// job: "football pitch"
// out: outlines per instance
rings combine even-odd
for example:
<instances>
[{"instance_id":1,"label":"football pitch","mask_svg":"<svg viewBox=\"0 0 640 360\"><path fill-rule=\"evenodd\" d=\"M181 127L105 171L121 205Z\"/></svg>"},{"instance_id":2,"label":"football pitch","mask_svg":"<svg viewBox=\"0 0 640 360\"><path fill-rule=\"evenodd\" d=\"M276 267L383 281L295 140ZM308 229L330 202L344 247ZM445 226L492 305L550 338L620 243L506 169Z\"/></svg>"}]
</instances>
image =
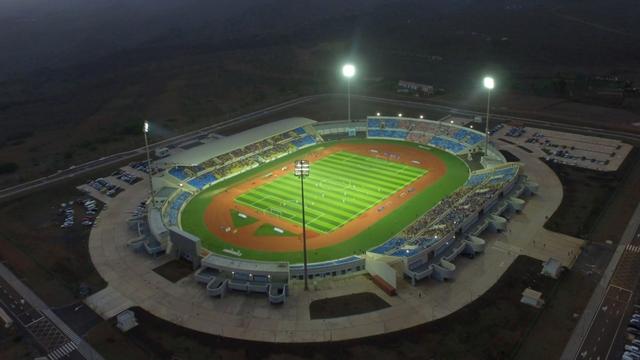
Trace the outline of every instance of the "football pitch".
<instances>
[{"instance_id":1,"label":"football pitch","mask_svg":"<svg viewBox=\"0 0 640 360\"><path fill-rule=\"evenodd\" d=\"M321 233L327 233L333 231L349 222L425 174L426 170L411 166L377 158L359 155L345 151L340 151L312 163L310 174L304 181L306 223L307 227ZM235 201L239 203L298 224L302 224L301 207L301 195L300 180L291 173L256 188L237 197Z\"/></svg>"}]
</instances>

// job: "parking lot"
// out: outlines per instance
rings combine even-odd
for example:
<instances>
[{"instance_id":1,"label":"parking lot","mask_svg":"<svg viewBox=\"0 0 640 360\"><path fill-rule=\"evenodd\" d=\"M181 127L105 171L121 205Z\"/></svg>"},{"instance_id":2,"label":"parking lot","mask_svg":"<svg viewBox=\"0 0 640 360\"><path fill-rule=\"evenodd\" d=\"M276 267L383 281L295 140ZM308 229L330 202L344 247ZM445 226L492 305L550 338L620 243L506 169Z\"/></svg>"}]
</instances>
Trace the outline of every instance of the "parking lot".
<instances>
[{"instance_id":1,"label":"parking lot","mask_svg":"<svg viewBox=\"0 0 640 360\"><path fill-rule=\"evenodd\" d=\"M492 129L492 136L506 142L535 153L549 161L601 171L616 171L620 166L633 147L618 140L563 132L551 130L503 124Z\"/></svg>"},{"instance_id":2,"label":"parking lot","mask_svg":"<svg viewBox=\"0 0 640 360\"><path fill-rule=\"evenodd\" d=\"M77 187L79 190L95 199L107 204L114 198L126 190L130 186L143 180L147 175L148 168L145 162L134 162L126 166L116 170L109 175L92 179Z\"/></svg>"}]
</instances>

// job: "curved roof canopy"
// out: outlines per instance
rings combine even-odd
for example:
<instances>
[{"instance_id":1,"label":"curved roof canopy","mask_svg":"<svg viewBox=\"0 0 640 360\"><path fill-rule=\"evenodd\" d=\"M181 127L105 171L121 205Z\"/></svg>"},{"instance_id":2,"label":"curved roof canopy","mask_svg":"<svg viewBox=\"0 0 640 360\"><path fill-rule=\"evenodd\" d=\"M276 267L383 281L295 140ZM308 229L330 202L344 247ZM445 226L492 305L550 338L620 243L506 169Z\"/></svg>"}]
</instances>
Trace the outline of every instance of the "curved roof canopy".
<instances>
[{"instance_id":1,"label":"curved roof canopy","mask_svg":"<svg viewBox=\"0 0 640 360\"><path fill-rule=\"evenodd\" d=\"M230 136L218 139L211 139L211 141L184 151L175 154L163 159L158 160L158 163L173 165L194 166L212 158L245 146L300 127L316 124L316 120L300 117L295 117L276 121L258 126Z\"/></svg>"}]
</instances>

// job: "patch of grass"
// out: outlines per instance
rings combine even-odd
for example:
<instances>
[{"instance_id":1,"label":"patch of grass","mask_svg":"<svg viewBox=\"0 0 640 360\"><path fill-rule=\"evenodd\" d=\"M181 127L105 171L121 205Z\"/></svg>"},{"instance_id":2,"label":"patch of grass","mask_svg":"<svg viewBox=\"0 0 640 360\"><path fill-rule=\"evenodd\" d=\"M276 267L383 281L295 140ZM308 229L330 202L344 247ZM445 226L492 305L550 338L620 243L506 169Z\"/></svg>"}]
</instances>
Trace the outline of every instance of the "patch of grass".
<instances>
[{"instance_id":1,"label":"patch of grass","mask_svg":"<svg viewBox=\"0 0 640 360\"><path fill-rule=\"evenodd\" d=\"M293 233L283 229L281 229L285 232L281 233L274 230L274 225L270 224L263 224L256 230L255 235L262 236L293 236L297 235Z\"/></svg>"},{"instance_id":2,"label":"patch of grass","mask_svg":"<svg viewBox=\"0 0 640 360\"><path fill-rule=\"evenodd\" d=\"M233 223L235 228L238 228L250 225L258 221L257 219L252 217L245 214L242 214L246 217L243 217L239 216L240 212L234 209L230 210Z\"/></svg>"},{"instance_id":3,"label":"patch of grass","mask_svg":"<svg viewBox=\"0 0 640 360\"><path fill-rule=\"evenodd\" d=\"M305 181L305 207L307 218L307 227L321 233L331 232L357 218L358 216L425 174L426 170L389 161L342 151L330 155L314 163L312 173ZM239 196L235 201L300 225L302 224L300 181L292 174L288 174Z\"/></svg>"},{"instance_id":4,"label":"patch of grass","mask_svg":"<svg viewBox=\"0 0 640 360\"><path fill-rule=\"evenodd\" d=\"M446 174L428 188L421 191L405 202L398 208L365 230L350 239L335 245L313 250L308 253L310 263L324 261L348 256L364 251L382 243L423 214L443 198L462 186L468 177L469 170L465 162L453 155L435 148L424 149L439 158L445 163L447 170ZM416 148L422 148L417 144L400 141L386 140L354 139L331 143L326 143L306 148L256 168L207 188L190 200L183 210L180 221L183 229L199 237L203 247L215 252L220 252L231 245L209 231L202 215L211 202L212 198L222 191L257 176L279 168L286 164L290 166L293 161L315 150L331 147L335 144L347 143L356 144L391 144ZM244 259L253 259L265 261L288 261L292 263L301 263L303 259L302 251L288 252L267 252L244 248L238 248L242 251Z\"/></svg>"}]
</instances>

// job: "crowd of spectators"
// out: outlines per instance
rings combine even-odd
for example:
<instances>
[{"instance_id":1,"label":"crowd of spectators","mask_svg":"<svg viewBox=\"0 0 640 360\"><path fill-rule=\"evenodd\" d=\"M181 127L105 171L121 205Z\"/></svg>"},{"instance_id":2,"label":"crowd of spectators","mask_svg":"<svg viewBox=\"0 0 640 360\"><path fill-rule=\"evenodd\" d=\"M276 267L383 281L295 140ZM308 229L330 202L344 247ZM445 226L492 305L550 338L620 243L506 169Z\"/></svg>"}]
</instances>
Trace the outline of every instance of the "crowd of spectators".
<instances>
[{"instance_id":1,"label":"crowd of spectators","mask_svg":"<svg viewBox=\"0 0 640 360\"><path fill-rule=\"evenodd\" d=\"M372 250L373 252L396 256L409 256L452 234L464 221L477 213L482 208L511 180L516 176L518 169L517 165L500 168L492 172L473 174L464 186L460 188L450 195L444 198L430 210L407 227L393 238Z\"/></svg>"},{"instance_id":2,"label":"crowd of spectators","mask_svg":"<svg viewBox=\"0 0 640 360\"><path fill-rule=\"evenodd\" d=\"M382 137L389 138L406 139L407 135L407 132L402 130L393 130L373 129L369 129L368 132L368 136L371 137Z\"/></svg>"},{"instance_id":3,"label":"crowd of spectators","mask_svg":"<svg viewBox=\"0 0 640 360\"><path fill-rule=\"evenodd\" d=\"M461 143L451 140L439 136L435 136L430 140L429 145L435 146L441 149L449 151L455 154L460 153L466 149L466 146Z\"/></svg>"},{"instance_id":4,"label":"crowd of spectators","mask_svg":"<svg viewBox=\"0 0 640 360\"><path fill-rule=\"evenodd\" d=\"M250 168L257 166L259 164L252 158L245 158L240 160L229 163L221 167L213 169L211 172L217 179L221 179L244 171Z\"/></svg>"},{"instance_id":5,"label":"crowd of spectators","mask_svg":"<svg viewBox=\"0 0 640 360\"><path fill-rule=\"evenodd\" d=\"M414 143L425 144L425 145L429 143L429 142L433 136L432 134L415 131L412 131L408 133L406 140Z\"/></svg>"},{"instance_id":6,"label":"crowd of spectators","mask_svg":"<svg viewBox=\"0 0 640 360\"><path fill-rule=\"evenodd\" d=\"M268 138L211 158L195 166L175 166L169 170L169 174L182 181L188 180L188 183L200 189L208 184L225 177L241 172L258 164L258 161L269 161L289 152L297 147L315 144L315 139L311 136L307 134L303 128L296 128L294 130ZM204 170L210 170L203 174Z\"/></svg>"},{"instance_id":7,"label":"crowd of spectators","mask_svg":"<svg viewBox=\"0 0 640 360\"><path fill-rule=\"evenodd\" d=\"M480 142L484 139L483 135L464 128L460 128L455 132L453 133L452 137L460 142L470 145L474 145Z\"/></svg>"},{"instance_id":8,"label":"crowd of spectators","mask_svg":"<svg viewBox=\"0 0 640 360\"><path fill-rule=\"evenodd\" d=\"M294 145L286 143L288 144L277 144L259 154L260 158L264 161L267 162L279 157L292 151L296 149Z\"/></svg>"},{"instance_id":9,"label":"crowd of spectators","mask_svg":"<svg viewBox=\"0 0 640 360\"><path fill-rule=\"evenodd\" d=\"M178 223L178 218L179 212L183 205L191 195L187 192L182 191L178 196L171 200L167 214L168 226L176 226Z\"/></svg>"}]
</instances>

